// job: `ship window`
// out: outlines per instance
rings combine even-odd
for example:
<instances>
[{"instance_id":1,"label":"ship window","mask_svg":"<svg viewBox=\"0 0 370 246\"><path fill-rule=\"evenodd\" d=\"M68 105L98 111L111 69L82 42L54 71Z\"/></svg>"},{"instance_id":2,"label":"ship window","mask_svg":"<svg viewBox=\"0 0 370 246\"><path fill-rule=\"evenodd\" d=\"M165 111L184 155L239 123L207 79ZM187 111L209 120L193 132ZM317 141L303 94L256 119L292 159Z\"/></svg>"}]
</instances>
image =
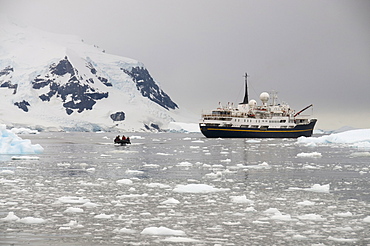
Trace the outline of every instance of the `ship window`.
<instances>
[{"instance_id":1,"label":"ship window","mask_svg":"<svg viewBox=\"0 0 370 246\"><path fill-rule=\"evenodd\" d=\"M285 123L287 121L285 120L280 120L280 123Z\"/></svg>"}]
</instances>

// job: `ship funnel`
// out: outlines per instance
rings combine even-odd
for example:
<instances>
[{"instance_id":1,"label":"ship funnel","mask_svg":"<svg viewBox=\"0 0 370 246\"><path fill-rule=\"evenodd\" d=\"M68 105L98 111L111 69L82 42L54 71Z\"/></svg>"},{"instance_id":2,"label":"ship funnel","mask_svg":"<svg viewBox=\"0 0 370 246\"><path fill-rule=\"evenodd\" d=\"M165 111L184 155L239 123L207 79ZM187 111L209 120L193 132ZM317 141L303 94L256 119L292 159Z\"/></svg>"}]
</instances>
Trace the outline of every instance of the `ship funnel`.
<instances>
[{"instance_id":1,"label":"ship funnel","mask_svg":"<svg viewBox=\"0 0 370 246\"><path fill-rule=\"evenodd\" d=\"M245 73L245 94L243 102L239 104L247 104L249 103L248 96L248 86L247 79L248 75L249 74Z\"/></svg>"}]
</instances>

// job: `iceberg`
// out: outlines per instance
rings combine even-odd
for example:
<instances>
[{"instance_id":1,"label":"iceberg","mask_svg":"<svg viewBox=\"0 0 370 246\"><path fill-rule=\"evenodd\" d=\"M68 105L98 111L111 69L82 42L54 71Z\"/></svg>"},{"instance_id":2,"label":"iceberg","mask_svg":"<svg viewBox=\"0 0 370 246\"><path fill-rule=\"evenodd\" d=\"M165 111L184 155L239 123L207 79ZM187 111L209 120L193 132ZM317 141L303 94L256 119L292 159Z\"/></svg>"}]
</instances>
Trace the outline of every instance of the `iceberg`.
<instances>
[{"instance_id":1,"label":"iceberg","mask_svg":"<svg viewBox=\"0 0 370 246\"><path fill-rule=\"evenodd\" d=\"M30 140L26 139L23 139L19 137L14 133L13 132L6 129L6 125L2 124L0 124L0 154L37 154L42 153L44 149L41 145L37 144L33 145Z\"/></svg>"},{"instance_id":2,"label":"iceberg","mask_svg":"<svg viewBox=\"0 0 370 246\"><path fill-rule=\"evenodd\" d=\"M318 137L306 137L302 136L297 139L297 143L302 144L325 144L329 143L340 144L347 144L359 147L370 147L370 129L356 129L338 133L333 133L329 135L326 135Z\"/></svg>"}]
</instances>

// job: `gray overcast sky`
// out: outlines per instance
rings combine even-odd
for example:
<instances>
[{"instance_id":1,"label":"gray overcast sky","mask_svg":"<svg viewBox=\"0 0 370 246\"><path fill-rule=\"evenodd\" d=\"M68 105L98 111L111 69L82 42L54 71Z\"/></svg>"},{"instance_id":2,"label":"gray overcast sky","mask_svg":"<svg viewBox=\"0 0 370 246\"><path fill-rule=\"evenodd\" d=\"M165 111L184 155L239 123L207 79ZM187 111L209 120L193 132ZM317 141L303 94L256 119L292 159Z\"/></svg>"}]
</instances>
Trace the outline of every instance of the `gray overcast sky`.
<instances>
[{"instance_id":1,"label":"gray overcast sky","mask_svg":"<svg viewBox=\"0 0 370 246\"><path fill-rule=\"evenodd\" d=\"M109 53L132 58L144 63L154 78L179 106L200 115L203 110L212 109L217 106L219 101L225 103L242 101L244 90L244 73L249 72L250 98L257 99L262 91L278 90L280 100L288 102L292 108L299 110L312 103L314 104L314 115L319 119L317 128L334 129L346 125L365 128L370 128L370 0L332 0L278 0L188 0L184 1L172 0L66 0L62 1L46 0L0 0L0 14L8 16L12 21L52 32L77 35L88 43L98 45Z\"/></svg>"}]
</instances>

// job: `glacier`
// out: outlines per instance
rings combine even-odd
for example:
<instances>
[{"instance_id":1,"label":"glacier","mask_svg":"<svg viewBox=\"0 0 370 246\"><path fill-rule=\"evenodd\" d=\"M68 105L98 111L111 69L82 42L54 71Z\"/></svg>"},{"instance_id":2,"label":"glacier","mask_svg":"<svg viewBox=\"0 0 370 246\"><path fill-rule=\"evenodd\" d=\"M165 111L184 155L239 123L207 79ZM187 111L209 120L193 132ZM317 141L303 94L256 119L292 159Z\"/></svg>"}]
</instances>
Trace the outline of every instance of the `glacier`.
<instances>
[{"instance_id":1,"label":"glacier","mask_svg":"<svg viewBox=\"0 0 370 246\"><path fill-rule=\"evenodd\" d=\"M190 113L186 113L161 89L159 85L152 77L144 64L133 59L106 53L104 49L86 43L80 38L76 36L50 33L30 27L21 26L0 19L0 95L3 99L0 108L0 123L13 127L25 127L42 131L114 131L118 130L133 131L159 131L167 129L169 122L188 121Z\"/></svg>"}]
</instances>

